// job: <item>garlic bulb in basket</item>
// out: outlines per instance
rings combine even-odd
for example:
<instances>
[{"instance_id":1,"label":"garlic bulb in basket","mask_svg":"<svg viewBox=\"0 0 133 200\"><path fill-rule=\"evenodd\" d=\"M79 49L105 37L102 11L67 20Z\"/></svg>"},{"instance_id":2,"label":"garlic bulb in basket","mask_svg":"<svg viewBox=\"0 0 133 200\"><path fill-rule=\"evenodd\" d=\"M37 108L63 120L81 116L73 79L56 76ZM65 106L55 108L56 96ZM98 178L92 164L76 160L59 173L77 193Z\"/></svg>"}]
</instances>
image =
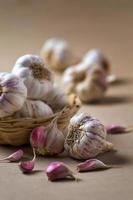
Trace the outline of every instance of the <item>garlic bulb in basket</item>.
<instances>
[{"instance_id":1,"label":"garlic bulb in basket","mask_svg":"<svg viewBox=\"0 0 133 200\"><path fill-rule=\"evenodd\" d=\"M15 114L16 117L30 117L34 118L41 117L48 117L52 115L53 113L52 109L45 103L41 101L37 100L26 100L22 108L20 109L22 110L17 111Z\"/></svg>"},{"instance_id":2,"label":"garlic bulb in basket","mask_svg":"<svg viewBox=\"0 0 133 200\"><path fill-rule=\"evenodd\" d=\"M30 55L25 55L19 58L18 59L16 62L14 67L13 68L12 72L21 78L22 78L27 88L27 94L29 99L32 99L45 100L45 99L50 91L51 93L52 87L53 89L52 78L52 74L50 70L46 67L42 59L38 56L28 54Z\"/></svg>"},{"instance_id":3,"label":"garlic bulb in basket","mask_svg":"<svg viewBox=\"0 0 133 200\"><path fill-rule=\"evenodd\" d=\"M52 109L54 112L60 111L62 109L69 104L68 101L68 95L67 95L63 92L61 88L54 86L52 91L50 91L52 92L48 94L46 102Z\"/></svg>"},{"instance_id":4,"label":"garlic bulb in basket","mask_svg":"<svg viewBox=\"0 0 133 200\"><path fill-rule=\"evenodd\" d=\"M50 67L57 70L61 71L63 70L70 65L76 62L77 60L77 58L73 55L67 42L61 39L54 38L50 38L52 39L49 39L45 42L43 47L42 48L41 52L41 56L45 59L49 66Z\"/></svg>"},{"instance_id":5,"label":"garlic bulb in basket","mask_svg":"<svg viewBox=\"0 0 133 200\"><path fill-rule=\"evenodd\" d=\"M79 113L81 114L77 114L71 118L70 123L68 128L68 132L67 136L65 140L65 148L69 155L74 158L79 159L85 159L92 158L96 156L101 153L111 150L113 147L112 143L106 141L106 130L103 124L97 119L88 115L89 114L83 113Z\"/></svg>"},{"instance_id":6,"label":"garlic bulb in basket","mask_svg":"<svg viewBox=\"0 0 133 200\"><path fill-rule=\"evenodd\" d=\"M13 113L22 108L23 105L27 96L27 90L23 82L20 78L13 74L5 72L1 73L0 74L0 117L4 117L12 115Z\"/></svg>"}]
</instances>

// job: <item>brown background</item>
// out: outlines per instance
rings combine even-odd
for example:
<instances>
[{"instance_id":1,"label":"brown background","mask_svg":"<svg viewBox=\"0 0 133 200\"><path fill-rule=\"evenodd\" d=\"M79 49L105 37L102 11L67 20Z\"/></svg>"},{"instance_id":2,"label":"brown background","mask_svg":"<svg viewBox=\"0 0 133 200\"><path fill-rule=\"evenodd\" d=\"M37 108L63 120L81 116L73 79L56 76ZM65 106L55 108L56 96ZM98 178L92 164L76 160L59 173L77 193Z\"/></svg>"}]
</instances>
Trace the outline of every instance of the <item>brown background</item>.
<instances>
[{"instance_id":1,"label":"brown background","mask_svg":"<svg viewBox=\"0 0 133 200\"><path fill-rule=\"evenodd\" d=\"M88 113L98 117L105 124L114 122L129 125L133 125L133 108L132 104L133 100L133 27L133 1L127 0L94 0L92 1L82 0L5 0L0 0L0 67L1 71L11 70L16 58L24 54L29 53L38 54L43 43L47 38L55 36L62 37L70 42L75 52L80 56L84 54L89 49L97 47L103 50L107 55L111 62L112 68L112 72L118 75L125 80L121 85L113 86L109 89L108 94L104 102L98 105L89 105L83 106L81 110L88 110ZM40 172L30 175L22 175L19 170L16 164L0 164L0 200L6 200L15 199L13 200L36 199L40 200L49 199L60 199L64 200L71 199L81 199L85 200L89 199L102 200L131 200L133 197L133 133L122 135L110 136L109 139L114 143L115 147L118 151L115 153L108 153L99 157L107 163L116 165L120 168L114 168L109 170L89 173L79 174L78 177L82 180L78 182L66 181L55 183L48 182L44 172ZM38 158L36 169L40 170L45 169L49 162L58 158L45 159L47 158ZM0 147L1 156L11 153L13 149L8 147ZM59 158L70 165L74 169L77 162L71 159L63 158ZM26 146L25 151L28 150L30 155L30 151Z\"/></svg>"}]
</instances>

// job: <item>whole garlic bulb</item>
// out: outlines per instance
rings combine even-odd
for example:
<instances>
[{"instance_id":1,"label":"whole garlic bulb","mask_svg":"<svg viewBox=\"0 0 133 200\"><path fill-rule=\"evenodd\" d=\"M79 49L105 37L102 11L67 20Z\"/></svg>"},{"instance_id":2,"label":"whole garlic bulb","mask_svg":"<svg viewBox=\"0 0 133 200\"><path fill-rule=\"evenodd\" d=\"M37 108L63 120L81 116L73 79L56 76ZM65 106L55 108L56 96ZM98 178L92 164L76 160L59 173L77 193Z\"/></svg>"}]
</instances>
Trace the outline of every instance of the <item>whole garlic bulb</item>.
<instances>
[{"instance_id":1,"label":"whole garlic bulb","mask_svg":"<svg viewBox=\"0 0 133 200\"><path fill-rule=\"evenodd\" d=\"M60 111L62 109L69 104L68 100L68 96L64 93L62 89L56 86L54 86L52 92L48 94L46 103L51 107L54 112Z\"/></svg>"},{"instance_id":2,"label":"whole garlic bulb","mask_svg":"<svg viewBox=\"0 0 133 200\"><path fill-rule=\"evenodd\" d=\"M47 62L49 66L50 67L57 70L61 71L63 70L70 65L76 62L77 62L77 58L73 55L68 44L65 40L54 38L50 38L52 39L48 39L44 44L41 51L41 55Z\"/></svg>"},{"instance_id":3,"label":"whole garlic bulb","mask_svg":"<svg viewBox=\"0 0 133 200\"><path fill-rule=\"evenodd\" d=\"M82 62L84 63L84 69L88 70L89 68L93 67L93 64L99 64L101 67L102 68L104 69L107 74L108 74L108 73L110 69L109 63L108 61L102 52L98 49L93 49L89 51L88 51L83 58Z\"/></svg>"},{"instance_id":4,"label":"whole garlic bulb","mask_svg":"<svg viewBox=\"0 0 133 200\"><path fill-rule=\"evenodd\" d=\"M77 114L71 118L70 123L68 129L68 134L65 140L65 145L64 145L66 150L71 157L78 159L87 159L92 158L96 156L101 153L111 150L113 147L112 143L107 142L106 139L106 130L103 124L97 119L88 115L89 114L83 113L79 113L81 114Z\"/></svg>"},{"instance_id":5,"label":"whole garlic bulb","mask_svg":"<svg viewBox=\"0 0 133 200\"><path fill-rule=\"evenodd\" d=\"M27 90L23 82L20 78L13 74L5 72L1 73L0 74L0 117L4 117L9 116L11 115L22 107L24 103L27 96Z\"/></svg>"},{"instance_id":6,"label":"whole garlic bulb","mask_svg":"<svg viewBox=\"0 0 133 200\"><path fill-rule=\"evenodd\" d=\"M15 117L30 117L34 118L41 117L48 117L52 115L53 113L52 109L45 103L41 101L37 100L26 100L22 108L20 109L22 110L20 110L15 113Z\"/></svg>"},{"instance_id":7,"label":"whole garlic bulb","mask_svg":"<svg viewBox=\"0 0 133 200\"><path fill-rule=\"evenodd\" d=\"M51 92L52 88L53 88L52 79L52 74L50 70L46 67L42 59L38 56L28 54L30 55L25 55L19 58L18 59L16 62L14 67L13 68L12 72L22 79L23 80L25 85L26 85L28 94L27 94L29 99L34 99L45 100L49 92Z\"/></svg>"},{"instance_id":8,"label":"whole garlic bulb","mask_svg":"<svg viewBox=\"0 0 133 200\"><path fill-rule=\"evenodd\" d=\"M77 84L75 90L81 101L86 102L92 102L101 100L104 97L108 87L108 83L106 77L105 71L101 68L98 66L94 66L96 67L92 68L90 72L87 76L85 80Z\"/></svg>"}]
</instances>

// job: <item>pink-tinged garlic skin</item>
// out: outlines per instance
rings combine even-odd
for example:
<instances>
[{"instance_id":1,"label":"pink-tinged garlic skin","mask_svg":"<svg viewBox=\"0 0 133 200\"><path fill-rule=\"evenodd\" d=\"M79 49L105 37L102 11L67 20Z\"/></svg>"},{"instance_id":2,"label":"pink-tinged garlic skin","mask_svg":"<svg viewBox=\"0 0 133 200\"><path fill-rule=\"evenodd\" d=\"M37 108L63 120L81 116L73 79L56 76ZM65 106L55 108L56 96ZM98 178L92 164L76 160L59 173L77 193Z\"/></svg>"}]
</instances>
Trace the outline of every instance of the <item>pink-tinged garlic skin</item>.
<instances>
[{"instance_id":1,"label":"pink-tinged garlic skin","mask_svg":"<svg viewBox=\"0 0 133 200\"><path fill-rule=\"evenodd\" d=\"M0 73L0 117L4 117L12 115L13 113L22 108L23 105L27 97L27 89L24 84L22 80L18 77L15 75L11 73L3 72L4 73Z\"/></svg>"},{"instance_id":2,"label":"pink-tinged garlic skin","mask_svg":"<svg viewBox=\"0 0 133 200\"><path fill-rule=\"evenodd\" d=\"M116 134L129 132L126 130L128 130L126 126L116 124L112 124L107 126L106 127L107 133L112 134Z\"/></svg>"},{"instance_id":3,"label":"pink-tinged garlic skin","mask_svg":"<svg viewBox=\"0 0 133 200\"><path fill-rule=\"evenodd\" d=\"M48 167L47 168L46 172L48 179L48 180L53 181L61 180L62 179L66 179L70 178L75 179L72 172L68 167L67 165L62 162L57 161L55 162L50 163Z\"/></svg>"},{"instance_id":4,"label":"pink-tinged garlic skin","mask_svg":"<svg viewBox=\"0 0 133 200\"><path fill-rule=\"evenodd\" d=\"M41 155L55 155L63 152L64 150L64 137L61 131L57 128L57 124L54 122L50 127L46 127L42 126L34 129L33 130L31 134L30 141L31 145L35 148L36 152Z\"/></svg>"},{"instance_id":5,"label":"pink-tinged garlic skin","mask_svg":"<svg viewBox=\"0 0 133 200\"><path fill-rule=\"evenodd\" d=\"M18 150L10 155L11 156L6 157L2 159L0 159L0 161L4 161L15 162L20 161L22 159L24 152L23 154L23 150L20 149Z\"/></svg>"},{"instance_id":6,"label":"pink-tinged garlic skin","mask_svg":"<svg viewBox=\"0 0 133 200\"><path fill-rule=\"evenodd\" d=\"M35 161L33 160L29 161L20 162L19 165L20 170L24 173L31 173L33 170L35 165Z\"/></svg>"},{"instance_id":7,"label":"pink-tinged garlic skin","mask_svg":"<svg viewBox=\"0 0 133 200\"><path fill-rule=\"evenodd\" d=\"M48 69L46 65L40 57L35 55L28 54L18 58L13 68L12 73L16 75L22 79L27 88L28 94L27 94L29 99L40 100L46 100L46 98L49 92L51 92L53 87L52 78L52 72Z\"/></svg>"},{"instance_id":8,"label":"pink-tinged garlic skin","mask_svg":"<svg viewBox=\"0 0 133 200\"><path fill-rule=\"evenodd\" d=\"M112 167L105 164L101 161L97 159L90 159L88 160L87 160L84 162L78 164L77 167L77 171L80 172L85 172L94 171L100 169L107 169Z\"/></svg>"},{"instance_id":9,"label":"pink-tinged garlic skin","mask_svg":"<svg viewBox=\"0 0 133 200\"><path fill-rule=\"evenodd\" d=\"M81 114L76 114L70 121L69 127L68 128L68 132L67 136L65 140L65 145L64 145L66 150L71 157L78 159L86 159L93 158L99 154L112 149L113 147L114 146L110 143L106 141L106 130L104 126L99 120L84 113L79 113Z\"/></svg>"}]
</instances>

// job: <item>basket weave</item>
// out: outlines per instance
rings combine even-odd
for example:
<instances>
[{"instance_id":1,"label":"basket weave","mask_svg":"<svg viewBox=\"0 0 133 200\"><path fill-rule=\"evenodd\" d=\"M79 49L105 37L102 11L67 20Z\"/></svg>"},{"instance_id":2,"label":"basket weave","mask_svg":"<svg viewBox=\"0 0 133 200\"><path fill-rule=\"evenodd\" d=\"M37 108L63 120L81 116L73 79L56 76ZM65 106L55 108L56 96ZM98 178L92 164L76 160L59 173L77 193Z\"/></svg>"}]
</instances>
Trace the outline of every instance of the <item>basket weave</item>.
<instances>
[{"instance_id":1,"label":"basket weave","mask_svg":"<svg viewBox=\"0 0 133 200\"><path fill-rule=\"evenodd\" d=\"M80 106L80 102L78 98L73 94L69 94L68 99L69 97L69 105L59 112L50 117L46 118L22 118L16 119L12 117L11 119L11 117L0 119L0 144L7 144L15 146L23 145L24 144L28 144L29 142L30 132L31 134L32 129L38 126L44 125L48 125L56 116L57 118L57 120L58 128L62 130L66 128L68 124L71 117L76 113Z\"/></svg>"}]
</instances>

